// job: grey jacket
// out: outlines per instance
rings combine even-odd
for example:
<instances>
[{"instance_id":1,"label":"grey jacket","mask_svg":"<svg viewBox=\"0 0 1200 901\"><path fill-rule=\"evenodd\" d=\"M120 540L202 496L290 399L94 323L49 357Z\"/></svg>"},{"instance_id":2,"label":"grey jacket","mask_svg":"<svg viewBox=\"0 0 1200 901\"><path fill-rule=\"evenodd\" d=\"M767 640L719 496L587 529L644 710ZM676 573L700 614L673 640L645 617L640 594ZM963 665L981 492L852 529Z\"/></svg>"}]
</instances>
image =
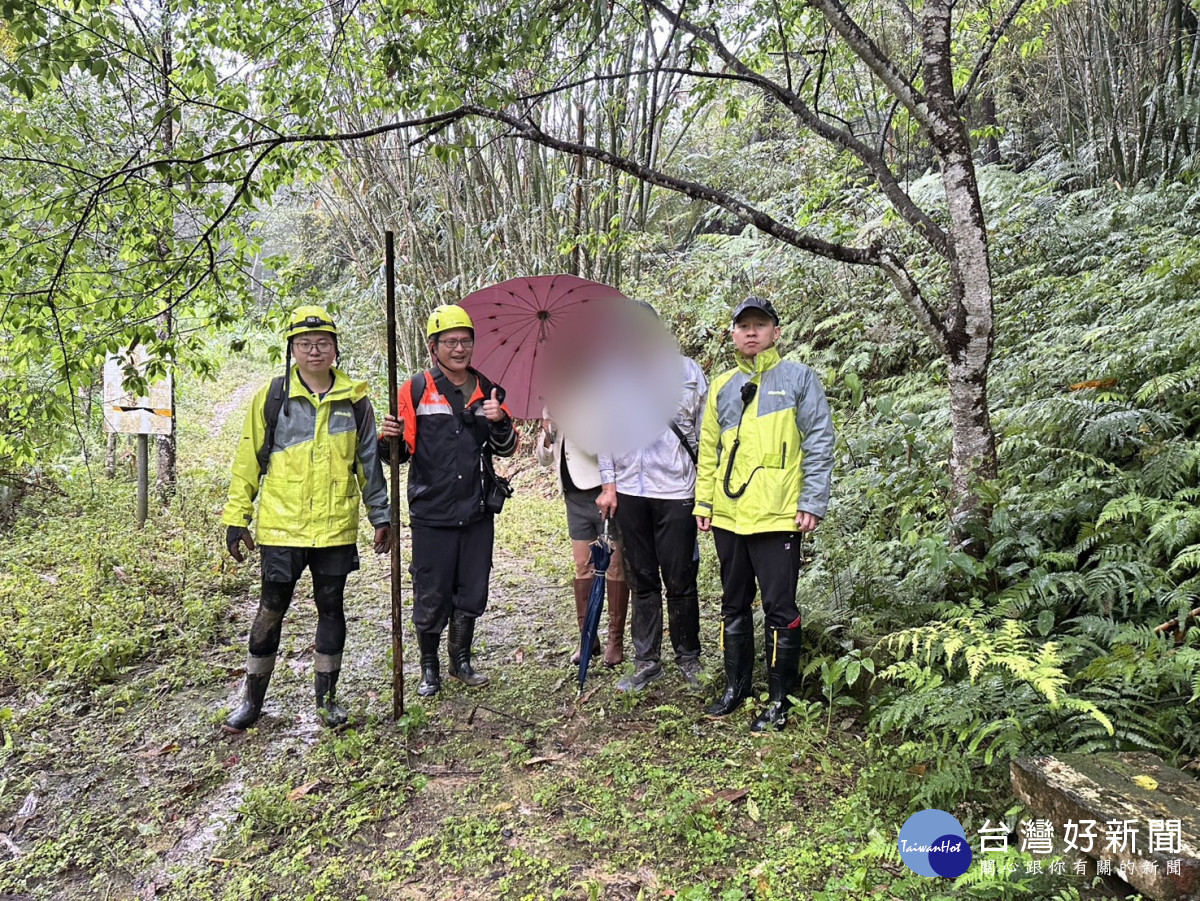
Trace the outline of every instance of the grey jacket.
<instances>
[{"instance_id":1,"label":"grey jacket","mask_svg":"<svg viewBox=\"0 0 1200 901\"><path fill-rule=\"evenodd\" d=\"M657 438L639 450L614 456L599 454L599 462L602 484L615 484L618 493L640 497L687 500L695 496L696 466L673 430L668 426ZM674 419L694 450L698 449L701 423L708 391L707 381L699 365L692 359L678 354L679 365L683 368L682 391Z\"/></svg>"}]
</instances>

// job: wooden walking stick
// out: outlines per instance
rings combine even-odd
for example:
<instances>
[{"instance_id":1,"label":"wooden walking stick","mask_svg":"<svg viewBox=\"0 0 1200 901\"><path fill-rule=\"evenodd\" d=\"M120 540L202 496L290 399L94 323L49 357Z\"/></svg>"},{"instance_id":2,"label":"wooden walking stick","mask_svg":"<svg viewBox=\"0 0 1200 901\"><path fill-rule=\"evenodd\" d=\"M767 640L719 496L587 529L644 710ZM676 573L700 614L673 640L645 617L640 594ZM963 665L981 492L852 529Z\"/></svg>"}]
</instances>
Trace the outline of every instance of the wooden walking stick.
<instances>
[{"instance_id":1,"label":"wooden walking stick","mask_svg":"<svg viewBox=\"0 0 1200 901\"><path fill-rule=\"evenodd\" d=\"M400 444L404 439L402 434L399 438L393 438L390 456L390 502L392 542L391 551L391 606L393 717L397 721L404 713L403 648L402 630L401 581L402 566L399 530L399 472ZM395 272L394 233L389 230L385 232L385 282L387 322L389 407L392 415L398 417L397 332L395 301Z\"/></svg>"}]
</instances>

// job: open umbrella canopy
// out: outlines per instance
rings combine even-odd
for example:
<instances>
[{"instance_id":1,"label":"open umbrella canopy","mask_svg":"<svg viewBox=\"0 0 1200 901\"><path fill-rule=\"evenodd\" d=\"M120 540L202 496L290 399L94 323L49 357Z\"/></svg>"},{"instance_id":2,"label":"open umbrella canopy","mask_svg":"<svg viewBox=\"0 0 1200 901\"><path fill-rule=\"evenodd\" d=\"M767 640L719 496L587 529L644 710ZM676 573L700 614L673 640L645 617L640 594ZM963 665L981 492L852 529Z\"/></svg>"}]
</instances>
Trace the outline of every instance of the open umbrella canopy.
<instances>
[{"instance_id":1,"label":"open umbrella canopy","mask_svg":"<svg viewBox=\"0 0 1200 901\"><path fill-rule=\"evenodd\" d=\"M556 334L561 342L569 335L587 334L603 304L628 301L623 294L611 286L570 275L554 275L516 278L476 291L459 303L471 316L475 326L475 347L472 365L508 391L507 406L516 419L529 419L541 417L547 390L552 379L550 368L553 364L551 346ZM557 351L559 360L571 354L560 346Z\"/></svg>"}]
</instances>

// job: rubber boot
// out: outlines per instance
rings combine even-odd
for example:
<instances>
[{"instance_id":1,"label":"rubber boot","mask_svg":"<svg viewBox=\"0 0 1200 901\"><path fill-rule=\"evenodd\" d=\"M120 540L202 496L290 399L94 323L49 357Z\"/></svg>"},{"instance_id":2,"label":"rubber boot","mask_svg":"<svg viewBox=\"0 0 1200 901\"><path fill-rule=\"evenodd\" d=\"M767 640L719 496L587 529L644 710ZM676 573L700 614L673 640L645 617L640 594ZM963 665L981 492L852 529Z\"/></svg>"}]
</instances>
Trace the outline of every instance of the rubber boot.
<instances>
[{"instance_id":1,"label":"rubber boot","mask_svg":"<svg viewBox=\"0 0 1200 901\"><path fill-rule=\"evenodd\" d=\"M572 665L578 665L580 660L580 646L592 582L591 578L582 579L576 578L573 583L574 596L577 615L577 627L581 638L576 641L576 646L570 661ZM593 655L601 651L598 636L593 645Z\"/></svg>"},{"instance_id":2,"label":"rubber boot","mask_svg":"<svg viewBox=\"0 0 1200 901\"><path fill-rule=\"evenodd\" d=\"M799 675L801 648L801 629L772 629L772 644L766 648L769 693L767 707L756 717L751 726L751 732L759 732L783 729L786 725L791 703L789 698L795 691Z\"/></svg>"},{"instance_id":3,"label":"rubber boot","mask_svg":"<svg viewBox=\"0 0 1200 901\"><path fill-rule=\"evenodd\" d=\"M630 594L630 588L626 581L609 580L607 584L608 616L608 633L603 659L604 666L614 667L624 662L624 637Z\"/></svg>"},{"instance_id":4,"label":"rubber boot","mask_svg":"<svg viewBox=\"0 0 1200 901\"><path fill-rule=\"evenodd\" d=\"M722 717L734 712L751 693L754 659L753 618L747 614L732 619L724 623L722 639L726 682L726 687L723 695L705 708L705 713L712 717Z\"/></svg>"},{"instance_id":5,"label":"rubber boot","mask_svg":"<svg viewBox=\"0 0 1200 901\"><path fill-rule=\"evenodd\" d=\"M474 687L485 685L490 681L487 676L474 671L471 664L471 655L475 625L475 620L456 610L451 617L449 626L448 649L451 676L464 684Z\"/></svg>"},{"instance_id":6,"label":"rubber boot","mask_svg":"<svg viewBox=\"0 0 1200 901\"><path fill-rule=\"evenodd\" d=\"M336 701L336 689L340 673L341 653L334 655L317 654L314 671L314 691L318 714L327 727L336 728L345 725L348 720L348 711Z\"/></svg>"},{"instance_id":7,"label":"rubber boot","mask_svg":"<svg viewBox=\"0 0 1200 901\"><path fill-rule=\"evenodd\" d=\"M440 633L428 632L418 632L417 636L420 655L420 662L422 678L417 690L418 697L432 697L440 691L441 685L439 661L438 655L440 640Z\"/></svg>"},{"instance_id":8,"label":"rubber boot","mask_svg":"<svg viewBox=\"0 0 1200 901\"><path fill-rule=\"evenodd\" d=\"M259 719L267 690L274 669L275 655L268 657L250 657L247 663L244 691L244 699L239 707L229 715L222 727L223 731L233 734L241 733Z\"/></svg>"}]
</instances>

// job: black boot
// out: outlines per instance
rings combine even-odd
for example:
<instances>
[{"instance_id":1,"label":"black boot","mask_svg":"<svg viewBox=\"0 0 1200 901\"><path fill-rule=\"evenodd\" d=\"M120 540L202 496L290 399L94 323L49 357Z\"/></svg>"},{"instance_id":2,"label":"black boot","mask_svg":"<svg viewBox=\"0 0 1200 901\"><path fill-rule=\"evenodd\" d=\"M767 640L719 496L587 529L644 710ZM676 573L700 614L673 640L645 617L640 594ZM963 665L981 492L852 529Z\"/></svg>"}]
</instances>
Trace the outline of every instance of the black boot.
<instances>
[{"instance_id":1,"label":"black boot","mask_svg":"<svg viewBox=\"0 0 1200 901\"><path fill-rule=\"evenodd\" d=\"M488 677L474 671L471 664L471 653L476 619L468 617L461 612L455 611L451 617L449 626L448 649L451 676L471 687L486 685L489 681Z\"/></svg>"},{"instance_id":2,"label":"black boot","mask_svg":"<svg viewBox=\"0 0 1200 901\"><path fill-rule=\"evenodd\" d=\"M274 669L275 655L265 658L249 657L245 680L244 699L240 706L228 716L222 727L223 731L234 734L242 732L259 719L267 690Z\"/></svg>"},{"instance_id":3,"label":"black boot","mask_svg":"<svg viewBox=\"0 0 1200 901\"><path fill-rule=\"evenodd\" d=\"M715 717L725 716L737 709L751 694L754 658L753 618L747 614L735 618L723 624L724 665L727 685L723 696L705 708L705 714Z\"/></svg>"},{"instance_id":4,"label":"black boot","mask_svg":"<svg viewBox=\"0 0 1200 901\"><path fill-rule=\"evenodd\" d=\"M336 701L336 690L340 669L333 669L325 671L318 670L314 672L314 685L316 704L319 716L327 727L336 728L345 725L348 719L348 711ZM336 663L340 665L340 653L336 657ZM326 655L318 655L319 658Z\"/></svg>"},{"instance_id":5,"label":"black boot","mask_svg":"<svg viewBox=\"0 0 1200 901\"><path fill-rule=\"evenodd\" d=\"M440 633L430 632L417 632L422 678L416 693L421 697L431 697L437 694L441 688L439 656Z\"/></svg>"},{"instance_id":6,"label":"black boot","mask_svg":"<svg viewBox=\"0 0 1200 901\"><path fill-rule=\"evenodd\" d=\"M786 725L788 712L791 706L790 696L794 694L799 675L801 648L801 629L796 628L772 630L772 642L765 650L768 667L769 698L767 707L757 716L751 726L751 732L783 729Z\"/></svg>"}]
</instances>

